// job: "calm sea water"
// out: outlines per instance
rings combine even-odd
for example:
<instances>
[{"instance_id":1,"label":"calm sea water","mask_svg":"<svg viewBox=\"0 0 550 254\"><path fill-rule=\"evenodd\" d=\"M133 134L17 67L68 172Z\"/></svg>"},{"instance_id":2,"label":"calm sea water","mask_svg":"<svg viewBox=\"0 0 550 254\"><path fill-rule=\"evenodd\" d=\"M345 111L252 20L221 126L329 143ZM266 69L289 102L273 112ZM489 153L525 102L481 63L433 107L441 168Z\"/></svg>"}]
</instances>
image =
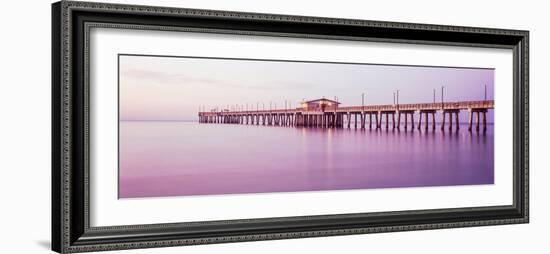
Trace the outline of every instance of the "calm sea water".
<instances>
[{"instance_id":1,"label":"calm sea water","mask_svg":"<svg viewBox=\"0 0 550 254\"><path fill-rule=\"evenodd\" d=\"M326 129L218 124L202 124L190 122L121 121L120 125L119 198L222 194L307 191L430 186L492 184L494 180L494 149L493 126L489 125L486 134L469 133L464 125L459 132L439 132L439 125L436 132L369 130L341 129Z\"/></svg>"}]
</instances>

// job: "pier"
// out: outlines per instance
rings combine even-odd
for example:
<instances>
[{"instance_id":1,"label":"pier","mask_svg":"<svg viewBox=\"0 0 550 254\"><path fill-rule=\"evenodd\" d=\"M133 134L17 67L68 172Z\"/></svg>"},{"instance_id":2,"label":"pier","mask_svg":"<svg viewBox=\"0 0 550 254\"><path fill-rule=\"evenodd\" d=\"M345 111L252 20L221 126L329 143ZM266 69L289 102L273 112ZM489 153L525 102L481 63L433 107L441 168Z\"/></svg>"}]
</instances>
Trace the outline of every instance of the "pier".
<instances>
[{"instance_id":1,"label":"pier","mask_svg":"<svg viewBox=\"0 0 550 254\"><path fill-rule=\"evenodd\" d=\"M485 132L487 128L487 113L489 109L494 109L494 100L445 102L402 104L351 106L339 106L339 102L323 98L316 100L302 102L300 107L285 109L274 109L238 110L224 110L198 111L199 123L235 124L301 127L332 128L387 129L436 131L436 114L441 114L440 129L452 131L460 129L459 114L464 112L469 114L468 131Z\"/></svg>"}]
</instances>

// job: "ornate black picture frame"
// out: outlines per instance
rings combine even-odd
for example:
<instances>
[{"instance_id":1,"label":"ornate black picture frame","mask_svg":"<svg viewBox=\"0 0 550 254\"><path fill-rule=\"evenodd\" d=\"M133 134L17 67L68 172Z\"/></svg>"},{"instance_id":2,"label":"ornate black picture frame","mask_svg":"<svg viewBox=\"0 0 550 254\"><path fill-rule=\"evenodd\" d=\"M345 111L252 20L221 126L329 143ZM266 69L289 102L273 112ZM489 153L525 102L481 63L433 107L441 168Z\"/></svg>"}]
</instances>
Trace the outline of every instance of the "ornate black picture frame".
<instances>
[{"instance_id":1,"label":"ornate black picture frame","mask_svg":"<svg viewBox=\"0 0 550 254\"><path fill-rule=\"evenodd\" d=\"M356 20L219 11L143 6L64 1L52 5L52 250L64 253L172 246L310 237L461 227L524 223L529 222L529 180L528 176L529 160L529 84L529 31ZM89 223L90 205L88 156L89 150L89 128L88 71L87 62L89 52L87 34L91 27L117 27L131 29L174 31L202 31L206 32L289 37L405 43L409 44L444 45L513 49L513 64L513 147L513 205L385 212L235 220L103 227L91 227Z\"/></svg>"}]
</instances>

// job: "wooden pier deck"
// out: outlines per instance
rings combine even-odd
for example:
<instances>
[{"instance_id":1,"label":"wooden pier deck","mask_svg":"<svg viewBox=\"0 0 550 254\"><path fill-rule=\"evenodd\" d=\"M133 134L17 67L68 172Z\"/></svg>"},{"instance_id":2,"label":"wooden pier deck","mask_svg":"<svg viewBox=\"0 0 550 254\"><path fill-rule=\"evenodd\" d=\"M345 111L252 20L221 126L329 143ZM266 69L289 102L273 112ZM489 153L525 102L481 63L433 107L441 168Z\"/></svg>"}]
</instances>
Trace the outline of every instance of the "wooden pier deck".
<instances>
[{"instance_id":1,"label":"wooden pier deck","mask_svg":"<svg viewBox=\"0 0 550 254\"><path fill-rule=\"evenodd\" d=\"M487 125L486 114L489 109L494 109L494 100L483 100L481 101L468 101L450 102L376 105L354 106L343 106L324 110L318 109L314 110L303 108L260 110L228 111L229 110L202 112L198 113L200 123L216 123L261 125L296 126L327 128L341 128L346 127L351 128L352 123L355 128L398 129L403 128L407 130L410 124L411 130L415 129L436 130L435 114L442 114L442 120L440 124L441 130L447 130L459 129L459 113L466 110L469 114L469 121L468 130L472 131L475 123L475 130L480 132L480 124L484 132ZM415 115L419 115L417 123L415 119ZM429 121L431 115L431 125Z\"/></svg>"}]
</instances>

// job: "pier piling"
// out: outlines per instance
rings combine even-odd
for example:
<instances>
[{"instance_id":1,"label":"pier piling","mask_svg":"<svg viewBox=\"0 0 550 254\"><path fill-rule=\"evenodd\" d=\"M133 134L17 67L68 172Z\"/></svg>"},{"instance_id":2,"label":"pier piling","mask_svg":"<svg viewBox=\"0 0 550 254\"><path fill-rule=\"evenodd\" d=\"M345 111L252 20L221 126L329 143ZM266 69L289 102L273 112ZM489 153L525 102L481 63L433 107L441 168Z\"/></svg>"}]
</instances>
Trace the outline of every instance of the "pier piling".
<instances>
[{"instance_id":1,"label":"pier piling","mask_svg":"<svg viewBox=\"0 0 550 254\"><path fill-rule=\"evenodd\" d=\"M385 130L390 129L390 114L392 129L401 129L401 118L404 113L404 127L406 131L410 126L412 130L429 130L429 122L431 114L431 129L435 132L436 124L436 113L442 112L441 131L447 130L451 131L460 129L460 111L468 110L468 131L472 132L474 123L476 132L487 132L487 113L489 109L494 109L494 100L471 101L436 103L378 105L369 105L342 107L336 107L326 111L322 108L311 110L304 108L287 109L251 110L244 110L233 111L216 109L209 112L198 112L199 123L232 124L275 126L297 126L323 128L342 128L346 125L350 130L352 121L354 128L366 129L368 115L368 128L372 130L374 122L377 130L382 128L385 116ZM415 121L415 113L419 116L418 122Z\"/></svg>"}]
</instances>

